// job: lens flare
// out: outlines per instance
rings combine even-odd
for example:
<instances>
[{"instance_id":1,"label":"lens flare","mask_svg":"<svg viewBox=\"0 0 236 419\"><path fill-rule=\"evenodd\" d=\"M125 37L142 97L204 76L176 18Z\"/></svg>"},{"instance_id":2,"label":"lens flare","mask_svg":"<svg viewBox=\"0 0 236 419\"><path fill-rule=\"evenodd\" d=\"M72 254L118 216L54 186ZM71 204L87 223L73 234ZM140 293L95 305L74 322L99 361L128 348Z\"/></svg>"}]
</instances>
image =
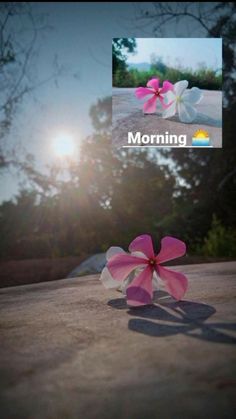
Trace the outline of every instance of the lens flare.
<instances>
[{"instance_id":1,"label":"lens flare","mask_svg":"<svg viewBox=\"0 0 236 419\"><path fill-rule=\"evenodd\" d=\"M59 133L54 139L52 145L53 150L56 156L61 157L59 158L73 157L76 151L76 146L74 138L69 134L67 133Z\"/></svg>"}]
</instances>

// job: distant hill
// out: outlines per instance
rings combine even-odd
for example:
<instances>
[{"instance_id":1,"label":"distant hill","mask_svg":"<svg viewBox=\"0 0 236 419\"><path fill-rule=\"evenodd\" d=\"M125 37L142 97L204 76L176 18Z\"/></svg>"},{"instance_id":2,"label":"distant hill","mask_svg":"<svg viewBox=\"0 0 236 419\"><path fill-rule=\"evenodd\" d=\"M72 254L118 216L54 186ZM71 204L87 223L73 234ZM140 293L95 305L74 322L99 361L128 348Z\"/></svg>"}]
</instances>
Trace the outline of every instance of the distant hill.
<instances>
[{"instance_id":1,"label":"distant hill","mask_svg":"<svg viewBox=\"0 0 236 419\"><path fill-rule=\"evenodd\" d=\"M131 69L136 69L142 71L146 71L150 69L150 64L146 62L142 62L140 63L132 63L128 64L128 68Z\"/></svg>"}]
</instances>

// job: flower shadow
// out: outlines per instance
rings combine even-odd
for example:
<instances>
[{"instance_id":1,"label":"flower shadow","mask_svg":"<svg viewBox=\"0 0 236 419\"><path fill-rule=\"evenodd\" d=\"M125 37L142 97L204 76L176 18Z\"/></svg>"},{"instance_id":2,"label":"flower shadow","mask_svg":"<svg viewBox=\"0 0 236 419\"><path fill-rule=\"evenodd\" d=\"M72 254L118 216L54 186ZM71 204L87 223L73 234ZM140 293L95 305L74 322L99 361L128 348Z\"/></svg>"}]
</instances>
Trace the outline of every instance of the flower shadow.
<instances>
[{"instance_id":1,"label":"flower shadow","mask_svg":"<svg viewBox=\"0 0 236 419\"><path fill-rule=\"evenodd\" d=\"M108 305L116 309L128 309L127 313L132 317L128 323L129 330L142 334L154 337L162 337L180 334L184 334L190 337L214 343L236 344L236 323L205 323L216 311L214 307L206 304L188 301L175 302L167 293L160 291L155 293L154 303L158 301L158 304L134 308L128 308L126 302L125 298L120 298L108 301Z\"/></svg>"},{"instance_id":2,"label":"flower shadow","mask_svg":"<svg viewBox=\"0 0 236 419\"><path fill-rule=\"evenodd\" d=\"M127 305L126 299L123 297L119 298L117 298L115 299L109 300L107 304L112 307L118 309L125 309L129 308ZM154 304L155 302L166 301L174 301L170 296L169 294L164 291L160 290L154 292L153 300ZM151 307L154 305L149 305L151 306L144 306L147 307ZM137 310L140 308L137 308L133 310ZM142 310L145 307L141 307Z\"/></svg>"},{"instance_id":3,"label":"flower shadow","mask_svg":"<svg viewBox=\"0 0 236 419\"><path fill-rule=\"evenodd\" d=\"M196 117L193 122L187 123L185 123L181 122L178 115L175 115L169 118L168 117L168 121L172 121L180 124L195 125L203 125L220 128L222 127L222 121L221 119L217 119L199 112L198 111ZM145 114L144 116L152 117L153 115L156 116L162 117L160 113L155 113L157 114Z\"/></svg>"},{"instance_id":4,"label":"flower shadow","mask_svg":"<svg viewBox=\"0 0 236 419\"><path fill-rule=\"evenodd\" d=\"M222 128L222 121L219 119L213 118L207 115L200 113L198 113L195 121L193 122L196 124L203 125L207 125L220 128L221 126Z\"/></svg>"}]
</instances>

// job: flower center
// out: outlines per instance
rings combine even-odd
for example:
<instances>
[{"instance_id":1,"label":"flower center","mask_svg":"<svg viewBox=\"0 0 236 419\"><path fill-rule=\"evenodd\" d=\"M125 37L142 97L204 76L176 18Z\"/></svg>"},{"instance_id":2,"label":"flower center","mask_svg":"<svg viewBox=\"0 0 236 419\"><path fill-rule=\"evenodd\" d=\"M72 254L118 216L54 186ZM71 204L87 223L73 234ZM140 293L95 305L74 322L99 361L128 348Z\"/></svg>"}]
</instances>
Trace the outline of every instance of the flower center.
<instances>
[{"instance_id":1,"label":"flower center","mask_svg":"<svg viewBox=\"0 0 236 419\"><path fill-rule=\"evenodd\" d=\"M149 259L149 265L152 267L154 267L156 263L155 259Z\"/></svg>"},{"instance_id":2,"label":"flower center","mask_svg":"<svg viewBox=\"0 0 236 419\"><path fill-rule=\"evenodd\" d=\"M160 87L159 89L155 91L155 95L158 96L160 95L161 89Z\"/></svg>"},{"instance_id":3,"label":"flower center","mask_svg":"<svg viewBox=\"0 0 236 419\"><path fill-rule=\"evenodd\" d=\"M178 102L182 102L182 97L180 96L176 96L176 101Z\"/></svg>"}]
</instances>

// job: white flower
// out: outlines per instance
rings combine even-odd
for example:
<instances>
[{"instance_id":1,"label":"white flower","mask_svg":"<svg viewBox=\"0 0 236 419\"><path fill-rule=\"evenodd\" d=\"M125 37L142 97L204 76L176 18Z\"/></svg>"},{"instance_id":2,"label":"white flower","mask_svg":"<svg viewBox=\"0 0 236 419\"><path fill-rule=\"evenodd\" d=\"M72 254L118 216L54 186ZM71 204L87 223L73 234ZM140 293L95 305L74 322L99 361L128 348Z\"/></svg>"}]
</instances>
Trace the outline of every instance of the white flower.
<instances>
[{"instance_id":1,"label":"white flower","mask_svg":"<svg viewBox=\"0 0 236 419\"><path fill-rule=\"evenodd\" d=\"M163 114L163 118L169 118L175 115L177 111L181 122L187 123L191 123L196 118L197 112L193 105L197 104L202 100L203 94L199 88L194 87L187 91L186 90L188 86L188 81L185 80L177 82L174 86L174 88L172 91L168 91L165 95L165 103L170 104L168 108L164 110Z\"/></svg>"},{"instance_id":2,"label":"white flower","mask_svg":"<svg viewBox=\"0 0 236 419\"><path fill-rule=\"evenodd\" d=\"M100 279L103 284L105 288L113 288L117 290L121 290L120 283L113 279L107 267L105 266L101 273ZM125 252L122 248L114 246L111 246L106 253L106 259L107 261L116 254L121 253L125 253Z\"/></svg>"}]
</instances>

